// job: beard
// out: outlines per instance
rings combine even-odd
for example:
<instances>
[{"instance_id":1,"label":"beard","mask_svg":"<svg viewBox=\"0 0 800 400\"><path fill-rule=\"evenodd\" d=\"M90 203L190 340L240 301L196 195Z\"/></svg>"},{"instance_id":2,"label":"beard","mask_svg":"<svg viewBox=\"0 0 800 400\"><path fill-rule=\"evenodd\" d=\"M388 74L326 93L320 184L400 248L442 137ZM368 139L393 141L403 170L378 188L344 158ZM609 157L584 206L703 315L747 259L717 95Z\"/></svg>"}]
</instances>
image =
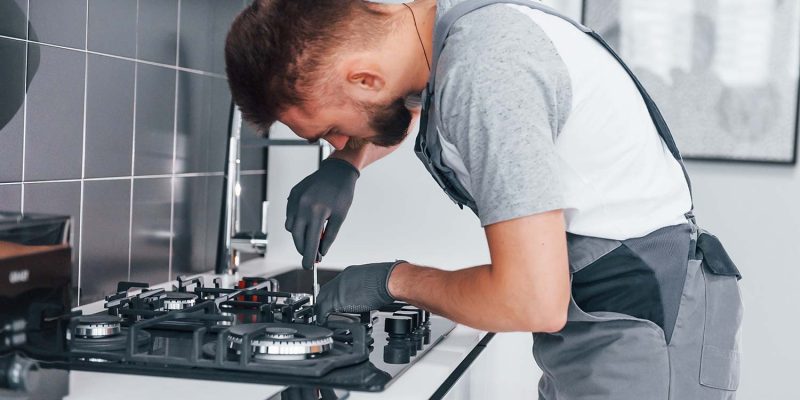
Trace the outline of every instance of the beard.
<instances>
[{"instance_id":1,"label":"beard","mask_svg":"<svg viewBox=\"0 0 800 400\"><path fill-rule=\"evenodd\" d=\"M368 125L376 132L376 135L365 140L375 145L385 147L391 147L400 144L407 135L412 118L412 113L406 106L403 98L399 98L387 105L377 104L365 104L364 107L369 119Z\"/></svg>"}]
</instances>

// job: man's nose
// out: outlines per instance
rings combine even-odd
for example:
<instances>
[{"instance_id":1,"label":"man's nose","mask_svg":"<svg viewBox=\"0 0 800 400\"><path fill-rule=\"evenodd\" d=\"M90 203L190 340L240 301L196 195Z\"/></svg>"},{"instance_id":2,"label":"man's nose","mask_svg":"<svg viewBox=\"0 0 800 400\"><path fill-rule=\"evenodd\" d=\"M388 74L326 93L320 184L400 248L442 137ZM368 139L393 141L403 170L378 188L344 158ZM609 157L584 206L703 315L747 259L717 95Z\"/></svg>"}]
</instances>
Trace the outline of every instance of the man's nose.
<instances>
[{"instance_id":1,"label":"man's nose","mask_svg":"<svg viewBox=\"0 0 800 400\"><path fill-rule=\"evenodd\" d=\"M346 145L350 137L340 134L336 133L330 133L322 138L329 143L337 150L343 150Z\"/></svg>"}]
</instances>

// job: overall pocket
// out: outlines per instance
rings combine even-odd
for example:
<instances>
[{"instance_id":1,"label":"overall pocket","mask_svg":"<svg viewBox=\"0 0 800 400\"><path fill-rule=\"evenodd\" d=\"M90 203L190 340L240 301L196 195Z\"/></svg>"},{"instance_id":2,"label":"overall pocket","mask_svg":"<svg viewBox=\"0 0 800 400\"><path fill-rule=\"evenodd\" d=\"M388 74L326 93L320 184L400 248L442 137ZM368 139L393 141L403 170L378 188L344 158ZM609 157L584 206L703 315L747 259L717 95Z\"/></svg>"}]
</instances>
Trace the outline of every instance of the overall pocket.
<instances>
[{"instance_id":1,"label":"overall pocket","mask_svg":"<svg viewBox=\"0 0 800 400\"><path fill-rule=\"evenodd\" d=\"M743 311L741 296L738 281L741 275L717 238L703 231L698 238L697 246L702 255L705 286L705 322L700 369L700 384L707 387L734 392L738 388L740 367L739 336Z\"/></svg>"},{"instance_id":2,"label":"overall pocket","mask_svg":"<svg viewBox=\"0 0 800 400\"><path fill-rule=\"evenodd\" d=\"M663 330L654 322L615 312L586 312L580 309L573 299L570 304L567 325L559 332L550 334L534 333L534 358L543 372L539 385L539 400L576 400L590 398L624 400L666 400L669 389L669 362Z\"/></svg>"}]
</instances>

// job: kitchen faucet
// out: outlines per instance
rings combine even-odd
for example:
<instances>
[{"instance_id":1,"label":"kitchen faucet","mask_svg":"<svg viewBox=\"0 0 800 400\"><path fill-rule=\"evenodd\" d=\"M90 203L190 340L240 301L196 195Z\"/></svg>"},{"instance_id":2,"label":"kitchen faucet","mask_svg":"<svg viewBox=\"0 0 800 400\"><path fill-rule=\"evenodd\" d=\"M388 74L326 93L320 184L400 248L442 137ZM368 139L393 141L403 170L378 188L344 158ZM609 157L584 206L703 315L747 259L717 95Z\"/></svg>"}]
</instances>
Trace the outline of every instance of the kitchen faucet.
<instances>
[{"instance_id":1,"label":"kitchen faucet","mask_svg":"<svg viewBox=\"0 0 800 400\"><path fill-rule=\"evenodd\" d=\"M235 275L238 269L241 253L265 255L268 247L267 219L269 201L262 202L261 227L259 232L240 232L241 226L241 151L242 147L241 128L242 123L241 112L232 104L230 115L230 131L225 170L225 184L221 232L221 236L218 246L217 261L215 271L217 275Z\"/></svg>"},{"instance_id":2,"label":"kitchen faucet","mask_svg":"<svg viewBox=\"0 0 800 400\"><path fill-rule=\"evenodd\" d=\"M269 201L262 201L260 232L241 232L241 169L242 139L241 135L242 121L241 112L232 102L229 117L229 137L224 177L225 187L222 204L220 235L217 247L217 257L215 267L215 274L225 277L233 277L237 273L241 254L252 254L265 255L268 247L268 211ZM288 139L250 138L247 143L252 142L264 147L273 146L319 146L319 162L328 157L333 149L327 142L309 143L304 140Z\"/></svg>"}]
</instances>

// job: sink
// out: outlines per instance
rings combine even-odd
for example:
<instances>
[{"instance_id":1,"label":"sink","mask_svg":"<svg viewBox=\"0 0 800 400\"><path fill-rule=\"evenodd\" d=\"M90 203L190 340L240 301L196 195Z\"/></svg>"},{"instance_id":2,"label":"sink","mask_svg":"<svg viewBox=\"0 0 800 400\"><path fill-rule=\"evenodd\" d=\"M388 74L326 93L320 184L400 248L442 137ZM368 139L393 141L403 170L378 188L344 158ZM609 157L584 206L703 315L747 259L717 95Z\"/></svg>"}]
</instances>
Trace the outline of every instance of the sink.
<instances>
[{"instance_id":1,"label":"sink","mask_svg":"<svg viewBox=\"0 0 800 400\"><path fill-rule=\"evenodd\" d=\"M270 277L278 281L280 291L284 292L299 293L311 293L313 286L313 273L311 270L295 269ZM340 270L328 269L318 269L318 284L323 285L332 279L341 272Z\"/></svg>"}]
</instances>

